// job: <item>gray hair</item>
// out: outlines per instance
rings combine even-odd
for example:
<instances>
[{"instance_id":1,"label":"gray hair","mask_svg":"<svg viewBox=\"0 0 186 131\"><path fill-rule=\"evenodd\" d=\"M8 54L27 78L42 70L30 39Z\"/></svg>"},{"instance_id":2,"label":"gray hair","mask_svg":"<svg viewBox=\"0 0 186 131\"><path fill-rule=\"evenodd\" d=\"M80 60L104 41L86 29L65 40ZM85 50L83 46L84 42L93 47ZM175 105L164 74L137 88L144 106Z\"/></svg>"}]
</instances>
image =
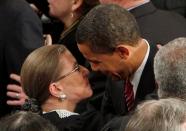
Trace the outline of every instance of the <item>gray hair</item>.
<instances>
[{"instance_id":1,"label":"gray hair","mask_svg":"<svg viewBox=\"0 0 186 131\"><path fill-rule=\"evenodd\" d=\"M17 112L13 114L9 115L5 117L0 120L0 130L3 131L58 131L55 126L50 123L50 122L39 115L31 112L26 112L20 111L22 112Z\"/></svg>"},{"instance_id":2,"label":"gray hair","mask_svg":"<svg viewBox=\"0 0 186 131\"><path fill-rule=\"evenodd\" d=\"M186 38L178 38L170 42L166 45L160 48L160 49L157 53L154 59L154 68L155 78L157 82L159 87L158 92L159 97L165 98L166 97L178 97L182 99L186 100Z\"/></svg>"},{"instance_id":3,"label":"gray hair","mask_svg":"<svg viewBox=\"0 0 186 131\"><path fill-rule=\"evenodd\" d=\"M178 99L169 98L169 99L152 100L150 101L145 102L139 105L132 116L127 125L125 131L170 131L185 131L185 129L183 125L186 121L186 104L185 102Z\"/></svg>"},{"instance_id":4,"label":"gray hair","mask_svg":"<svg viewBox=\"0 0 186 131\"><path fill-rule=\"evenodd\" d=\"M112 53L117 45L122 43L129 44L133 46L138 43L138 41L140 37L139 28L134 17L125 9L117 5L109 4L106 5L102 4L103 5L99 5L91 10L80 23L77 30L76 35L76 39L78 44L80 44L84 43L89 44L91 50L95 52L96 53Z\"/></svg>"}]
</instances>

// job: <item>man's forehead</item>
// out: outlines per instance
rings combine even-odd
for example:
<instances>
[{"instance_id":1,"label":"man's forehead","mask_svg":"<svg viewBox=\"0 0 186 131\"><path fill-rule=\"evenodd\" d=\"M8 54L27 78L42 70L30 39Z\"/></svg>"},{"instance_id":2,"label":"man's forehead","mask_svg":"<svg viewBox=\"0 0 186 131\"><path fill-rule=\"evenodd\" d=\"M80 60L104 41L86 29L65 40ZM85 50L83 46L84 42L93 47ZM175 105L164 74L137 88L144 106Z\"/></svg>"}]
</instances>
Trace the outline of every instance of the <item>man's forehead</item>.
<instances>
[{"instance_id":1,"label":"man's forehead","mask_svg":"<svg viewBox=\"0 0 186 131\"><path fill-rule=\"evenodd\" d=\"M91 49L87 43L80 43L82 44L78 44L78 47L81 53L85 56L89 55L94 54Z\"/></svg>"}]
</instances>

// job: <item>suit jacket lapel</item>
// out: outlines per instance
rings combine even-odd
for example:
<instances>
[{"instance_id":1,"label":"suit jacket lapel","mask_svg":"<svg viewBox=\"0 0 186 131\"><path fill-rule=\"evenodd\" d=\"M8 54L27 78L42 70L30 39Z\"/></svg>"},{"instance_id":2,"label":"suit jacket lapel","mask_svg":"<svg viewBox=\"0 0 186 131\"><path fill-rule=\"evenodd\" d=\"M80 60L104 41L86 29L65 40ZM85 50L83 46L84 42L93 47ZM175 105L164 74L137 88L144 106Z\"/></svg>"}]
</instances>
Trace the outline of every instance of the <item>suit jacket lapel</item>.
<instances>
[{"instance_id":1,"label":"suit jacket lapel","mask_svg":"<svg viewBox=\"0 0 186 131\"><path fill-rule=\"evenodd\" d=\"M111 90L108 92L112 93L109 95L113 96L111 97L112 99L112 103L114 107L116 113L122 115L126 114L127 108L124 96L124 81L122 80L120 81L111 81L110 85L108 85L112 88L108 88Z\"/></svg>"},{"instance_id":2,"label":"suit jacket lapel","mask_svg":"<svg viewBox=\"0 0 186 131\"><path fill-rule=\"evenodd\" d=\"M153 62L155 54L157 50L156 44L155 46L152 42L150 45L150 51L149 56L147 60L147 62L141 76L137 91L136 96L136 97L135 101L138 102L145 99L146 95L151 93L155 90L156 86L155 81L153 69Z\"/></svg>"}]
</instances>

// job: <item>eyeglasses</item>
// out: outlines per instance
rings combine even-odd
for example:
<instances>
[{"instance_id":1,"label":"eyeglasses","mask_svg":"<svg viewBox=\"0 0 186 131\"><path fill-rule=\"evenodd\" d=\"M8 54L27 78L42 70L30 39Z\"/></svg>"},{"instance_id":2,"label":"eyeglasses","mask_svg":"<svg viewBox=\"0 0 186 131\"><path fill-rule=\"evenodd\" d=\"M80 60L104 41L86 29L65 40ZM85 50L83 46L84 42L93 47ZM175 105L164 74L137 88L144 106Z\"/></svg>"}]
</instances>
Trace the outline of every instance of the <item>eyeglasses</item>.
<instances>
[{"instance_id":1,"label":"eyeglasses","mask_svg":"<svg viewBox=\"0 0 186 131\"><path fill-rule=\"evenodd\" d=\"M63 79L68 76L75 72L80 70L80 65L76 63L73 70L70 72L62 76L61 76L57 79L54 81L56 82L62 79Z\"/></svg>"}]
</instances>

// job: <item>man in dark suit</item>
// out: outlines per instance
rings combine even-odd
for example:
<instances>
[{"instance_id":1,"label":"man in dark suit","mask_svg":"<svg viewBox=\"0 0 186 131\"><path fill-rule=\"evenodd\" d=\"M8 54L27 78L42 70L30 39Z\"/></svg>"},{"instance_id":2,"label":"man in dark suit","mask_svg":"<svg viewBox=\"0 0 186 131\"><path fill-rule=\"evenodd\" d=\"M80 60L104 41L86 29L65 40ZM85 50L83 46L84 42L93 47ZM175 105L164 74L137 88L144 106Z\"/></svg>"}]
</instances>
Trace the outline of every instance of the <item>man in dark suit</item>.
<instances>
[{"instance_id":1,"label":"man in dark suit","mask_svg":"<svg viewBox=\"0 0 186 131\"><path fill-rule=\"evenodd\" d=\"M140 102L147 99L155 99L157 98L156 93L154 95L155 89L155 83L153 69L153 59L157 49L153 44L154 43L150 43L151 45L150 44L149 54L145 65L144 66L142 73L141 71L141 76L142 77L138 76L140 71L138 70L141 70L139 66L135 72L134 70L134 73L132 77L134 77L133 80L134 84L136 86L135 105L136 105ZM109 80L107 84L107 86L104 99L103 101L102 110L104 110L104 115L111 113L115 115L124 115L128 114L126 103L126 101L121 99L121 101L118 101L120 100L115 98L122 98L124 93L123 87L124 83L124 81L113 81ZM115 108L113 109L112 110L113 104ZM137 78L140 80L135 80ZM137 86L136 84L138 83L138 85ZM136 78L135 76L136 74Z\"/></svg>"},{"instance_id":2,"label":"man in dark suit","mask_svg":"<svg viewBox=\"0 0 186 131\"><path fill-rule=\"evenodd\" d=\"M183 38L179 38L175 39L174 40L169 42L165 45L160 48L156 54L154 58L154 69L155 79L157 83L158 87L158 97L161 98L178 98L184 101L186 101L186 76L185 78L186 70L186 39L184 36ZM151 121L149 124L144 124L145 121L137 121L140 120L142 116L143 118L147 118L150 116L145 114L141 115L142 111L144 114L146 110L139 108L141 109L138 108L135 113L137 117L134 117L134 113L129 123L128 128L131 126L133 131L134 130L135 130L133 125L139 129L140 130L147 129L146 125L147 126L151 128L153 123ZM121 130L124 130L131 116L124 116L126 117L117 118L117 121L120 121L115 124L114 121L109 122L105 128L112 128L112 130L117 128L118 129L121 123ZM141 125L145 125L146 126L141 126ZM135 122L137 123L139 124L135 124ZM160 130L159 127L158 130ZM141 111L140 113L138 112ZM106 131L108 130L103 130ZM117 127L116 126L117 123Z\"/></svg>"},{"instance_id":3,"label":"man in dark suit","mask_svg":"<svg viewBox=\"0 0 186 131\"><path fill-rule=\"evenodd\" d=\"M104 0L100 0L100 3L102 3L106 4L111 3L119 5L125 8L131 12L135 17L138 24L139 25L142 36L144 38L156 44L163 44L167 43L172 40L178 37L182 37L186 36L186 22L185 18L173 12L165 11L157 9L149 0Z\"/></svg>"},{"instance_id":4,"label":"man in dark suit","mask_svg":"<svg viewBox=\"0 0 186 131\"><path fill-rule=\"evenodd\" d=\"M137 103L145 99L150 94L154 92L155 88L155 82L153 72L153 63L152 63L155 52L156 52L153 43L149 44L146 40L141 37L140 34L139 29L134 17L126 10L116 5L99 5L89 12L81 22L78 28L76 33L76 37L79 49L86 59L90 62L91 68L95 71L100 71L108 75L118 82L110 82L106 89L103 101L102 110L104 115L107 120L114 115L125 115L134 108ZM126 82L120 81L116 80L123 80Z\"/></svg>"},{"instance_id":5,"label":"man in dark suit","mask_svg":"<svg viewBox=\"0 0 186 131\"><path fill-rule=\"evenodd\" d=\"M19 74L22 63L27 55L32 51L37 48L41 46L42 46L42 26L39 18L38 17L29 5L25 0L1 0L0 3L0 20L1 18L0 25L0 117L7 114L8 113L12 110L12 108L6 104L7 98L6 94L7 90L6 89L7 84L11 83L13 84L14 82L9 77L11 73L15 73ZM19 95L15 93L13 93L10 95L14 98L18 97Z\"/></svg>"}]
</instances>

